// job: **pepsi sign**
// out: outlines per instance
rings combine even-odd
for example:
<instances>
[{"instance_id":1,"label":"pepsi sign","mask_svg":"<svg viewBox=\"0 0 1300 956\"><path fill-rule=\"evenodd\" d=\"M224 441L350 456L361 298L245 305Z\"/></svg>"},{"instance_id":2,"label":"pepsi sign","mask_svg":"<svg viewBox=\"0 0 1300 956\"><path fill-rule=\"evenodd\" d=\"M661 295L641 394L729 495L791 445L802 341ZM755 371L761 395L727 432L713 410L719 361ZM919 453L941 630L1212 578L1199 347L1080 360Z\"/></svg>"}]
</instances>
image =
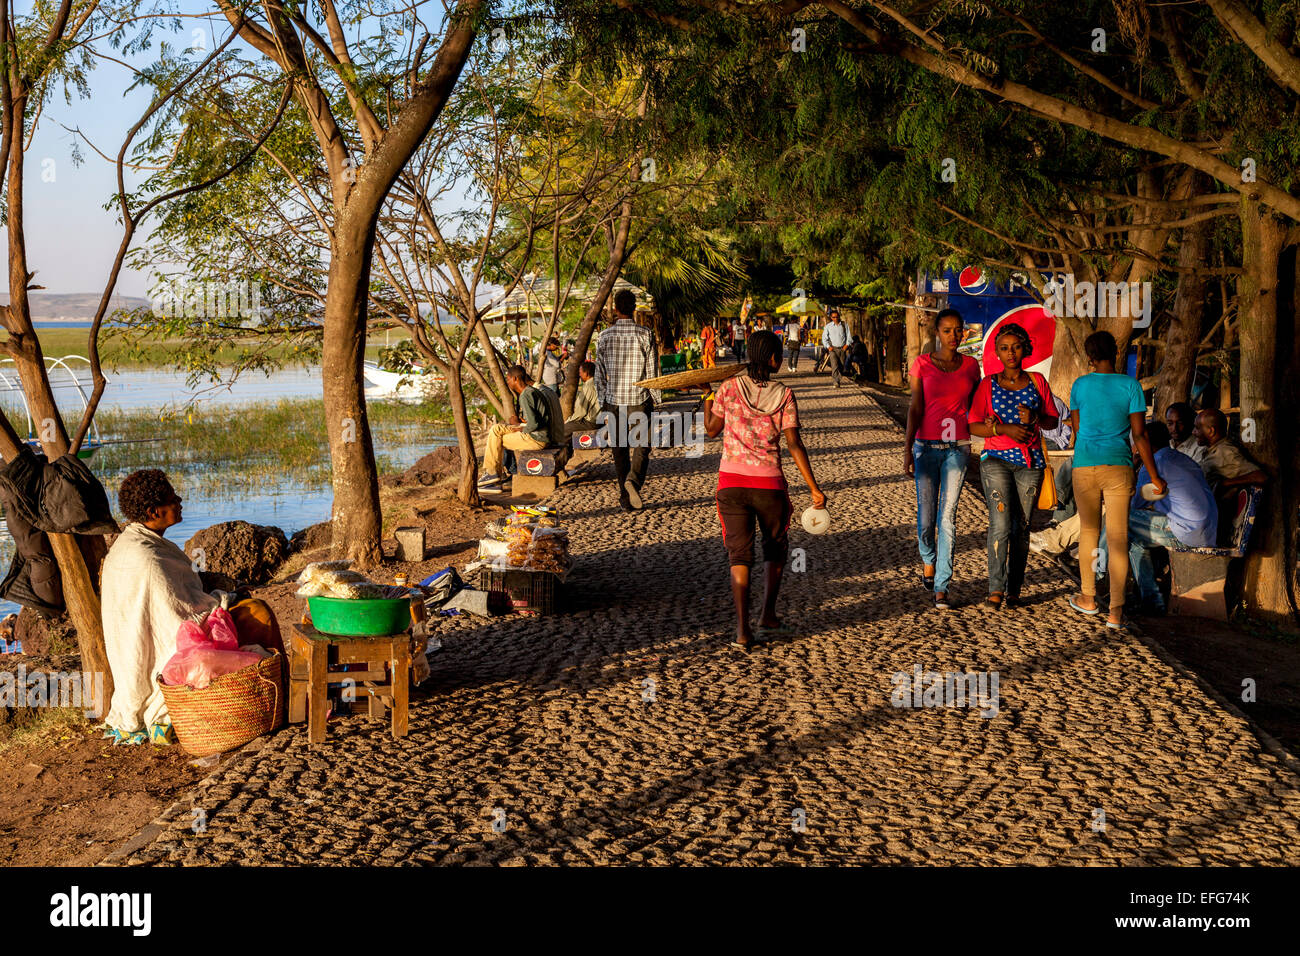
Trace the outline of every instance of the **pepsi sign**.
<instances>
[{"instance_id":1,"label":"pepsi sign","mask_svg":"<svg viewBox=\"0 0 1300 956\"><path fill-rule=\"evenodd\" d=\"M543 463L541 459L535 458L530 458L525 463L525 469L528 474L536 475L540 474L543 469Z\"/></svg>"},{"instance_id":2,"label":"pepsi sign","mask_svg":"<svg viewBox=\"0 0 1300 956\"><path fill-rule=\"evenodd\" d=\"M987 278L980 268L972 266L963 269L959 275L958 283L963 293L970 295L983 293L988 286Z\"/></svg>"}]
</instances>

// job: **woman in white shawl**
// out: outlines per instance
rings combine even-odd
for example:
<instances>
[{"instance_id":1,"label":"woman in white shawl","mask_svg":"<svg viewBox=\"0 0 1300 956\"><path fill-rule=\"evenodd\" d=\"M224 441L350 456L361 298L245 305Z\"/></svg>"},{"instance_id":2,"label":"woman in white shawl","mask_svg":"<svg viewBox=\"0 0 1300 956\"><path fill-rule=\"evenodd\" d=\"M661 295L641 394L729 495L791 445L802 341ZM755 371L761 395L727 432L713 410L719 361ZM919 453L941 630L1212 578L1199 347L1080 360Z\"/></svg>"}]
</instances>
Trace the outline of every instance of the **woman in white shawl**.
<instances>
[{"instance_id":1,"label":"woman in white shawl","mask_svg":"<svg viewBox=\"0 0 1300 956\"><path fill-rule=\"evenodd\" d=\"M162 471L148 468L129 474L120 487L119 506L128 523L104 559L101 580L103 630L114 687L106 734L119 743L142 743L146 738L158 743L172 743L175 738L157 677L176 650L177 632L184 621L203 623L214 608L225 607L230 611L242 643L260 643L269 650L282 648L274 616L262 601L239 601L225 591L208 591L182 549L162 536L166 529L182 521L181 500Z\"/></svg>"}]
</instances>

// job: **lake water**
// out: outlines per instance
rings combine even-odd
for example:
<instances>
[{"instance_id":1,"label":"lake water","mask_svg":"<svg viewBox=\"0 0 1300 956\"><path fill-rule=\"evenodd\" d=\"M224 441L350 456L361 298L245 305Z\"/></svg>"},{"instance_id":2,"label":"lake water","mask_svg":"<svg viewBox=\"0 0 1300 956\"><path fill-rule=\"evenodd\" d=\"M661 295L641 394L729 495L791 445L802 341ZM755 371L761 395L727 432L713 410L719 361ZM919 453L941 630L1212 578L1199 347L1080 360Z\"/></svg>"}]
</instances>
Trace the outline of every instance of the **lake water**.
<instances>
[{"instance_id":1,"label":"lake water","mask_svg":"<svg viewBox=\"0 0 1300 956\"><path fill-rule=\"evenodd\" d=\"M247 480L240 480L241 463L224 462L211 466L166 466L184 500L183 521L167 531L166 537L181 546L197 531L223 521L238 520L280 527L288 535L330 517L333 495L324 471L317 480L303 480L289 475L249 492ZM101 407L131 411L172 409L192 402L235 408L245 404L321 398L320 369L279 370L269 376L255 372L214 388L209 384L189 386L183 373L154 370L135 370L110 373ZM454 431L432 432L419 426L397 426L375 430L375 454L390 468L405 468L436 447L455 443ZM75 386L67 372L51 375L60 407L71 412L82 403ZM23 412L18 393L5 391L5 382L0 379L0 400L21 432ZM7 571L13 555L13 541L0 523L0 575ZM18 605L0 600L0 617L18 611ZM88 394L90 389L88 372L78 372L77 378ZM16 383L9 366L0 370ZM117 476L100 475L107 481Z\"/></svg>"}]
</instances>

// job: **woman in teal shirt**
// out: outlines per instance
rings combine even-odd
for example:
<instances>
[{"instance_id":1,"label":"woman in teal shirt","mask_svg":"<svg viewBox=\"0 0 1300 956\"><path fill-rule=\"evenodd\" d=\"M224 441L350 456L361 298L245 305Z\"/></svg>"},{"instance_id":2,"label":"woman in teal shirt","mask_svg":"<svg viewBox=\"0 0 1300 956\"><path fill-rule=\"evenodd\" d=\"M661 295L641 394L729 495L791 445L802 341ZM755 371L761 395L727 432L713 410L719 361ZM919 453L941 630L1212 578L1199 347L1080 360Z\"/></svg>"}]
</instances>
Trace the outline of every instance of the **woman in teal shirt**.
<instances>
[{"instance_id":1,"label":"woman in teal shirt","mask_svg":"<svg viewBox=\"0 0 1300 956\"><path fill-rule=\"evenodd\" d=\"M1085 615L1098 615L1095 580L1103 500L1105 509L1110 585L1110 603L1107 626L1117 630L1123 628L1123 610L1129 566L1127 539L1129 503L1134 492L1135 476L1129 436L1159 493L1163 494L1168 486L1158 474L1145 429L1146 401L1138 381L1116 372L1117 343L1110 333L1099 330L1085 340L1085 349L1092 372L1075 381L1070 400L1075 449L1072 476L1074 495L1080 519L1079 561L1082 593L1066 598L1071 607Z\"/></svg>"}]
</instances>

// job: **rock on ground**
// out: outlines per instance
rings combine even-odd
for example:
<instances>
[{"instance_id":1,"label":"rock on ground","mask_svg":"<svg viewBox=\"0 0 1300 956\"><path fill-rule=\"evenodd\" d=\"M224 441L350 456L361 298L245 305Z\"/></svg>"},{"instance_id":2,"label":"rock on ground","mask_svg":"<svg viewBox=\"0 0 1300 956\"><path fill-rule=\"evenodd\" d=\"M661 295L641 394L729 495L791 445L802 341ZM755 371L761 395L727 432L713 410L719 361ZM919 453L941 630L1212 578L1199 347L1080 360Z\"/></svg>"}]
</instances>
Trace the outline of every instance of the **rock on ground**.
<instances>
[{"instance_id":1,"label":"rock on ground","mask_svg":"<svg viewBox=\"0 0 1300 956\"><path fill-rule=\"evenodd\" d=\"M294 533L289 540L289 550L291 554L297 554L301 552L311 551L330 546L332 542L332 523L327 520L310 526Z\"/></svg>"},{"instance_id":2,"label":"rock on ground","mask_svg":"<svg viewBox=\"0 0 1300 956\"><path fill-rule=\"evenodd\" d=\"M237 581L255 584L264 583L270 579L276 569L289 555L289 543L283 531L277 527L256 525L243 521L233 521L214 525L197 533L187 541L184 549L187 555L194 557L201 548L203 552L205 570L227 575Z\"/></svg>"},{"instance_id":3,"label":"rock on ground","mask_svg":"<svg viewBox=\"0 0 1300 956\"><path fill-rule=\"evenodd\" d=\"M13 638L21 642L25 654L42 656L77 653L79 649L76 632L66 614L45 617L28 607L22 607L13 624Z\"/></svg>"}]
</instances>

